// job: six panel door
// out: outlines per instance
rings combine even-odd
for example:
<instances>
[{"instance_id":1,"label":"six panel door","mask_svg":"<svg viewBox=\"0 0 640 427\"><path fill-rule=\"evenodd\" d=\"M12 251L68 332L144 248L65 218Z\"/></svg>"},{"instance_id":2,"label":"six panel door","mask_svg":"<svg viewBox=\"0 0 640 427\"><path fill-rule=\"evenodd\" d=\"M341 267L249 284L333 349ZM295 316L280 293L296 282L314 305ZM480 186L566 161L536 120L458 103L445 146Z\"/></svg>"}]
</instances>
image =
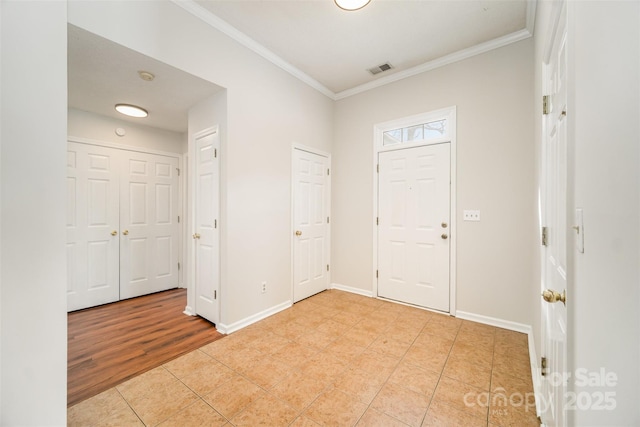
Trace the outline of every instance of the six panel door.
<instances>
[{"instance_id":1,"label":"six panel door","mask_svg":"<svg viewBox=\"0 0 640 427\"><path fill-rule=\"evenodd\" d=\"M178 285L179 235L178 210L178 158L135 152L123 152L123 170L120 189L120 300L174 288Z\"/></svg>"},{"instance_id":2,"label":"six panel door","mask_svg":"<svg viewBox=\"0 0 640 427\"><path fill-rule=\"evenodd\" d=\"M450 143L445 143L379 153L379 169L378 268L378 296L446 312L449 312L449 272L450 252L449 248L450 196Z\"/></svg>"},{"instance_id":3,"label":"six panel door","mask_svg":"<svg viewBox=\"0 0 640 427\"><path fill-rule=\"evenodd\" d=\"M195 310L197 314L214 323L219 323L219 308L217 295L219 290L219 244L218 219L219 209L219 161L217 157L220 141L218 131L196 137L195 151L195 186L194 232L193 236L195 257L195 291L196 295Z\"/></svg>"},{"instance_id":4,"label":"six panel door","mask_svg":"<svg viewBox=\"0 0 640 427\"><path fill-rule=\"evenodd\" d=\"M119 153L109 148L69 142L67 156L67 259L68 277L67 298L69 311L90 307L119 300L119 211Z\"/></svg>"},{"instance_id":5,"label":"six panel door","mask_svg":"<svg viewBox=\"0 0 640 427\"><path fill-rule=\"evenodd\" d=\"M293 182L294 224L295 229L293 249L294 277L294 303L327 289L328 285L328 173L328 157L296 149L293 152L294 184Z\"/></svg>"}]
</instances>

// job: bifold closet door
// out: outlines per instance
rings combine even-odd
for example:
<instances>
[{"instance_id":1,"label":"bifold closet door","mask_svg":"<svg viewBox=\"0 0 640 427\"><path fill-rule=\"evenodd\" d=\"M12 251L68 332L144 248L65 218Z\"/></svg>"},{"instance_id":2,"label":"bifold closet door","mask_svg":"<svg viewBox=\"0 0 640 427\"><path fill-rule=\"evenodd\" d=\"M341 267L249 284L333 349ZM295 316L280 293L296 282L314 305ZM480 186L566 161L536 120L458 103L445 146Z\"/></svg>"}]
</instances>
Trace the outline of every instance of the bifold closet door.
<instances>
[{"instance_id":1,"label":"bifold closet door","mask_svg":"<svg viewBox=\"0 0 640 427\"><path fill-rule=\"evenodd\" d=\"M67 292L68 312L119 300L119 200L120 152L109 148L77 143L69 143L67 158L67 252L68 286Z\"/></svg>"},{"instance_id":2,"label":"bifold closet door","mask_svg":"<svg viewBox=\"0 0 640 427\"><path fill-rule=\"evenodd\" d=\"M178 287L179 237L178 208L178 159L154 154L131 152L124 152L120 189L120 299L125 299Z\"/></svg>"}]
</instances>

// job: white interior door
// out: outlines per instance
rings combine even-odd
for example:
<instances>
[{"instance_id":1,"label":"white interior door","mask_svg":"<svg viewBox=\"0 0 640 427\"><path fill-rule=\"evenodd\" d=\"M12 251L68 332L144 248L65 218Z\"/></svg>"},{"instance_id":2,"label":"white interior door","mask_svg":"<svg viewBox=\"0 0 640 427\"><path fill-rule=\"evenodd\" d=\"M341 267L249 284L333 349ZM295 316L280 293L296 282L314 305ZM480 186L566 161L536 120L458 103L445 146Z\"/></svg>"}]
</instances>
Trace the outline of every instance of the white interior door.
<instances>
[{"instance_id":1,"label":"white interior door","mask_svg":"<svg viewBox=\"0 0 640 427\"><path fill-rule=\"evenodd\" d=\"M327 289L329 282L328 244L329 228L329 159L323 156L298 149L293 149L293 220L294 228L293 253L294 303Z\"/></svg>"},{"instance_id":2,"label":"white interior door","mask_svg":"<svg viewBox=\"0 0 640 427\"><path fill-rule=\"evenodd\" d=\"M118 273L119 255L119 214L118 209L119 187L119 164L118 153L104 147L69 142L67 158L67 224L68 312L119 300L119 277Z\"/></svg>"},{"instance_id":3,"label":"white interior door","mask_svg":"<svg viewBox=\"0 0 640 427\"><path fill-rule=\"evenodd\" d=\"M543 372L543 398L541 403L543 422L548 426L567 426L567 416L565 407L566 383L558 380L566 373L567 359L567 314L565 305L562 301L549 302L545 299L555 300L565 293L567 281L567 128L566 113L567 109L566 40L566 3L560 11L557 31L550 35L550 55L548 64L545 64L546 90L550 97L549 112L544 116L543 123L544 132L543 151L544 196L542 200L543 224L546 229L546 245L543 250L543 289L550 290L542 304L542 353L547 365Z\"/></svg>"},{"instance_id":4,"label":"white interior door","mask_svg":"<svg viewBox=\"0 0 640 427\"><path fill-rule=\"evenodd\" d=\"M378 296L446 312L450 311L450 239L450 143L444 143L379 153L378 238Z\"/></svg>"},{"instance_id":5,"label":"white interior door","mask_svg":"<svg viewBox=\"0 0 640 427\"><path fill-rule=\"evenodd\" d=\"M216 131L196 136L195 140L194 171L194 216L193 220L194 228L193 236L195 269L194 274L196 299L195 304L195 313L214 323L219 323L219 306L218 299L220 279L219 228L219 160L220 142L219 133Z\"/></svg>"},{"instance_id":6,"label":"white interior door","mask_svg":"<svg viewBox=\"0 0 640 427\"><path fill-rule=\"evenodd\" d=\"M174 157L128 151L122 151L122 174L120 190L120 300L178 287L179 282L178 264L179 260L178 185L178 159Z\"/></svg>"}]
</instances>

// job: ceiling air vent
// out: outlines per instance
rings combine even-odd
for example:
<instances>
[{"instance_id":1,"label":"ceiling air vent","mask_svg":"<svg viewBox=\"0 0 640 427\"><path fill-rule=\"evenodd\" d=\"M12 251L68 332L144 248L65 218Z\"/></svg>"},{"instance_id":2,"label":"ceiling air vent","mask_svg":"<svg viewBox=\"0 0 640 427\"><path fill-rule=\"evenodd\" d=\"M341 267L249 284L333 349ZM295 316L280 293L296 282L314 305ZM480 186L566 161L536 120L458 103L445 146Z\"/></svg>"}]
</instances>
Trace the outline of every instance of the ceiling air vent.
<instances>
[{"instance_id":1,"label":"ceiling air vent","mask_svg":"<svg viewBox=\"0 0 640 427\"><path fill-rule=\"evenodd\" d=\"M393 67L390 63L385 63L367 70L373 75L375 75L388 70L392 69Z\"/></svg>"}]
</instances>

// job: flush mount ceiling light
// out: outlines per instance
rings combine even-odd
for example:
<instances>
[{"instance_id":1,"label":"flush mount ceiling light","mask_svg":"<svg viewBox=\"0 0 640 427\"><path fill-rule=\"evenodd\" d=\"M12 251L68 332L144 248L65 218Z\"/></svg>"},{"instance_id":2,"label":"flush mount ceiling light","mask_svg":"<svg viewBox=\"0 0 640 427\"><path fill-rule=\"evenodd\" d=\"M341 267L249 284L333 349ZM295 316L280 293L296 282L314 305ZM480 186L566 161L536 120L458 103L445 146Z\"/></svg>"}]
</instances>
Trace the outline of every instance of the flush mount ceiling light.
<instances>
[{"instance_id":1,"label":"flush mount ceiling light","mask_svg":"<svg viewBox=\"0 0 640 427\"><path fill-rule=\"evenodd\" d=\"M371 0L334 0L336 5L343 10L352 11L360 9L367 5Z\"/></svg>"},{"instance_id":2,"label":"flush mount ceiling light","mask_svg":"<svg viewBox=\"0 0 640 427\"><path fill-rule=\"evenodd\" d=\"M148 116L148 112L144 109L140 107L134 105L126 104L116 104L115 109L122 114L133 117L143 118Z\"/></svg>"}]
</instances>

